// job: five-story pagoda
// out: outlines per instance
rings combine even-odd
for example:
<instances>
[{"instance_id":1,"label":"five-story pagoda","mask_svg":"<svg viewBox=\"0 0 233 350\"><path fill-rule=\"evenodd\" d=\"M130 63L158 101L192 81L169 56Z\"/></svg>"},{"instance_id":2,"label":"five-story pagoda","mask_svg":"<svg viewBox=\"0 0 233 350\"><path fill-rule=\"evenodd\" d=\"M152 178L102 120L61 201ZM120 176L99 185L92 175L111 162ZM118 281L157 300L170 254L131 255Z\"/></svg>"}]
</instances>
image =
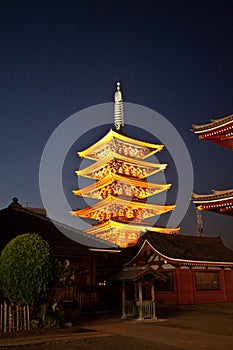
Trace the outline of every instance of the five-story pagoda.
<instances>
[{"instance_id":1,"label":"five-story pagoda","mask_svg":"<svg viewBox=\"0 0 233 350\"><path fill-rule=\"evenodd\" d=\"M97 237L111 242L121 247L125 247L136 243L141 234L147 230L169 234L178 232L179 228L152 227L147 218L162 214L173 210L175 205L160 205L152 204L147 202L148 197L169 189L171 184L155 184L147 181L147 177L165 169L168 164L155 164L151 162L145 161L145 159L163 149L163 145L154 144L141 141L128 137L121 132L124 125L123 105L122 96L120 89L120 83L117 83L117 90L115 94L114 115L114 123L116 131L111 130L100 140L88 148L78 153L79 156L85 158L93 160L93 164L83 169L76 171L76 175L91 178L96 181L87 187L73 191L75 195L93 198L97 200L96 204L80 209L71 211L72 215L93 219L97 221L93 226L84 231Z\"/></svg>"}]
</instances>

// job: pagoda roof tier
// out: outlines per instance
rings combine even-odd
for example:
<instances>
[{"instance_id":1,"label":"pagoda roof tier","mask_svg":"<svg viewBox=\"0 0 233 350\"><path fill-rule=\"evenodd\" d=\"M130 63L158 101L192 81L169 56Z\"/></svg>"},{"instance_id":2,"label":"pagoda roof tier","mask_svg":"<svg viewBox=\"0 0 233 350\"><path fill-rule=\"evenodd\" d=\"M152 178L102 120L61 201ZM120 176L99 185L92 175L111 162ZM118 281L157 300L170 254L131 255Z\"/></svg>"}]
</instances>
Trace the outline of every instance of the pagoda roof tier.
<instances>
[{"instance_id":1,"label":"pagoda roof tier","mask_svg":"<svg viewBox=\"0 0 233 350\"><path fill-rule=\"evenodd\" d=\"M167 164L156 164L139 160L134 161L130 158L113 153L111 153L106 157L98 161L83 169L75 171L78 176L82 176L92 178L99 180L108 175L115 174L123 175L129 177L133 177L141 179L145 178L160 171L164 170L167 166Z\"/></svg>"},{"instance_id":2,"label":"pagoda roof tier","mask_svg":"<svg viewBox=\"0 0 233 350\"><path fill-rule=\"evenodd\" d=\"M228 189L230 190L224 190L218 191L214 190L213 189L212 194L199 194L193 193L192 196L192 200L193 202L199 210L204 210L211 211L219 213L230 216L233 216L233 189Z\"/></svg>"},{"instance_id":3,"label":"pagoda roof tier","mask_svg":"<svg viewBox=\"0 0 233 350\"><path fill-rule=\"evenodd\" d=\"M134 223L124 223L113 220L108 220L104 222L96 225L95 225L89 229L85 230L85 232L99 238L103 239L120 246L121 247L125 247L136 243L140 236L148 230L152 232L158 232L166 234L173 234L179 232L180 228L152 227L145 222L140 224Z\"/></svg>"},{"instance_id":4,"label":"pagoda roof tier","mask_svg":"<svg viewBox=\"0 0 233 350\"><path fill-rule=\"evenodd\" d=\"M105 230L112 228L116 228L122 230L138 230L141 232L146 232L147 230L155 232L158 232L166 234L172 234L176 233L180 231L180 228L170 228L150 225L149 223L145 221L140 223L122 222L114 220L107 220L107 221L94 225L89 229L87 229L84 231L90 234L100 233Z\"/></svg>"},{"instance_id":5,"label":"pagoda roof tier","mask_svg":"<svg viewBox=\"0 0 233 350\"><path fill-rule=\"evenodd\" d=\"M117 154L130 157L134 159L144 159L162 150L164 146L159 144L154 144L134 139L120 133L114 131L111 129L104 137L88 148L82 151L78 152L78 156L94 160L98 160L103 158L111 152L117 153Z\"/></svg>"},{"instance_id":6,"label":"pagoda roof tier","mask_svg":"<svg viewBox=\"0 0 233 350\"><path fill-rule=\"evenodd\" d=\"M233 114L222 118L213 120L212 119L210 123L201 125L192 125L192 131L199 136L199 139L205 139L222 146L231 150L233 150Z\"/></svg>"},{"instance_id":7,"label":"pagoda roof tier","mask_svg":"<svg viewBox=\"0 0 233 350\"><path fill-rule=\"evenodd\" d=\"M109 195L121 196L125 197L129 197L133 199L144 199L148 197L161 192L169 189L172 186L169 184L160 184L148 183L148 181L131 179L115 174L111 175L108 175L102 179L84 188L77 190L72 190L75 195L83 196L96 199L105 199Z\"/></svg>"},{"instance_id":8,"label":"pagoda roof tier","mask_svg":"<svg viewBox=\"0 0 233 350\"><path fill-rule=\"evenodd\" d=\"M71 211L71 214L75 216L86 217L84 218L94 219L102 222L106 220L111 219L122 221L127 220L136 220L138 223L146 218L158 215L174 210L175 205L159 205L153 204L122 199L110 195L104 200L100 201L89 207L86 207L82 209L76 210Z\"/></svg>"},{"instance_id":9,"label":"pagoda roof tier","mask_svg":"<svg viewBox=\"0 0 233 350\"><path fill-rule=\"evenodd\" d=\"M101 230L100 232L90 233L87 231L85 232L97 238L100 238L113 244L117 245L122 248L124 248L136 244L141 235L141 231L140 230L130 229L130 227L127 228L129 229L121 230L117 229L113 227L111 228L112 227Z\"/></svg>"}]
</instances>

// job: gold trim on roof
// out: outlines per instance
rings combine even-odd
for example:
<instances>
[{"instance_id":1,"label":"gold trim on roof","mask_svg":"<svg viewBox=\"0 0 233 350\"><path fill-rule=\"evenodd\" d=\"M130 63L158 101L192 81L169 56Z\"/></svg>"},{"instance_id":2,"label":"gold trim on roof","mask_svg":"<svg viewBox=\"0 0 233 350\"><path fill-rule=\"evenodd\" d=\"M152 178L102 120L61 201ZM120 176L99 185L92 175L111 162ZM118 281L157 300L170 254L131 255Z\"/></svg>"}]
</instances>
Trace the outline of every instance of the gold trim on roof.
<instances>
[{"instance_id":1,"label":"gold trim on roof","mask_svg":"<svg viewBox=\"0 0 233 350\"><path fill-rule=\"evenodd\" d=\"M82 209L76 210L71 211L70 213L75 216L79 216L87 218L96 220L103 221L110 219L121 220L131 220L135 219L140 221L146 218L158 215L174 210L175 205L157 205L155 204L131 201L115 197L111 195L104 200L98 202L89 207L86 207Z\"/></svg>"},{"instance_id":2,"label":"gold trim on roof","mask_svg":"<svg viewBox=\"0 0 233 350\"><path fill-rule=\"evenodd\" d=\"M150 149L151 150L147 154L139 158L144 159L158 152L162 151L164 145L158 144L154 144L134 139L124 135L118 133L110 129L110 130L104 137L88 148L82 151L78 152L78 156L94 160L99 159L93 154L96 153L109 143L109 142L115 138L116 139L123 141L127 144L136 146L139 148L141 147Z\"/></svg>"},{"instance_id":3,"label":"gold trim on roof","mask_svg":"<svg viewBox=\"0 0 233 350\"><path fill-rule=\"evenodd\" d=\"M100 233L105 230L107 229L116 228L122 230L134 230L142 232L150 231L169 234L173 234L179 232L180 228L168 228L164 227L152 226L145 222L141 223L125 223L112 220L109 220L102 223L97 224L88 229L85 230L86 233L94 234L96 233Z\"/></svg>"},{"instance_id":4,"label":"gold trim on roof","mask_svg":"<svg viewBox=\"0 0 233 350\"><path fill-rule=\"evenodd\" d=\"M157 194L169 189L171 186L171 184L158 184L150 183L146 181L142 180L137 180L129 178L115 174L111 175L108 175L102 179L84 188L76 190L73 190L73 193L78 196L83 196L92 198L97 199L104 199L111 194L115 195L128 196L133 198L144 199L155 194Z\"/></svg>"},{"instance_id":5,"label":"gold trim on roof","mask_svg":"<svg viewBox=\"0 0 233 350\"><path fill-rule=\"evenodd\" d=\"M104 239L120 246L121 247L126 247L131 245L135 245L142 234L148 230L150 231L157 232L165 234L176 234L181 229L177 228L173 228L153 227L147 225L143 223L143 224L128 223L128 224L117 222L113 220L110 220L103 223L98 224L93 227L89 229L85 230L85 232L99 238Z\"/></svg>"},{"instance_id":6,"label":"gold trim on roof","mask_svg":"<svg viewBox=\"0 0 233 350\"><path fill-rule=\"evenodd\" d=\"M167 164L156 164L139 160L134 161L130 158L117 155L119 154L111 153L106 157L98 161L83 169L77 170L75 173L79 176L83 176L97 179L99 180L108 175L116 173L128 176L129 177L134 177L143 179L144 178L151 175L163 170L167 168ZM111 164L111 162L115 162L115 164ZM96 173L100 170L100 174Z\"/></svg>"}]
</instances>

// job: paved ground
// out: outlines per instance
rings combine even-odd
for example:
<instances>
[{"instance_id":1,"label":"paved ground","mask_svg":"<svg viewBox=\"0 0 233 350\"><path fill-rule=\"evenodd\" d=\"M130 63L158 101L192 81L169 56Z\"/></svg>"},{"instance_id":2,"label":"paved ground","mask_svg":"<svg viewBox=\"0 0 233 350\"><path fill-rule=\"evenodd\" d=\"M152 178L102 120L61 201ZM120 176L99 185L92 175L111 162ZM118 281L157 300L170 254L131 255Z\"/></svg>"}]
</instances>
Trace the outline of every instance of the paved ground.
<instances>
[{"instance_id":1,"label":"paved ground","mask_svg":"<svg viewBox=\"0 0 233 350\"><path fill-rule=\"evenodd\" d=\"M0 335L0 347L3 349L13 349L18 350L19 346L27 350L63 350L64 346L68 350L103 350L118 350L131 348L135 350L175 350L186 349L190 350L209 349L214 350L216 349L233 350L233 303L222 303L197 306L175 307L162 307L158 312L160 318L156 321L152 322L148 320L144 321L124 321L120 319L119 314L103 314L98 317L87 317L81 319L81 326L66 330L52 331L45 333L35 334L31 334L26 337L22 335Z\"/></svg>"},{"instance_id":2,"label":"paved ground","mask_svg":"<svg viewBox=\"0 0 233 350\"><path fill-rule=\"evenodd\" d=\"M228 350L233 349L233 337L224 335L208 334L204 332L199 332L188 329L167 327L166 325L163 326L156 323L151 323L147 322L134 324L136 322L121 323L123 322L114 322L103 325L96 325L95 328L96 330L101 331L105 330L105 332L116 335L122 336L126 336L132 338L136 340L148 340L156 344L162 344L170 346L175 346L181 349L197 350L200 349L221 349Z\"/></svg>"}]
</instances>

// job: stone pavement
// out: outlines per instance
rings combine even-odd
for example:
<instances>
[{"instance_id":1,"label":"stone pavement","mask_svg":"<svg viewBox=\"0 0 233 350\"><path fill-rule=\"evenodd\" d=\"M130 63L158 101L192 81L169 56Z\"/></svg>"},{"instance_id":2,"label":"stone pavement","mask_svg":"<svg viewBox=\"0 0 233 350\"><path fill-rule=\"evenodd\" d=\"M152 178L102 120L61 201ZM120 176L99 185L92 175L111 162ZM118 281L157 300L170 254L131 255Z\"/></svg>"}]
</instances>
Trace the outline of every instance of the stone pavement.
<instances>
[{"instance_id":1,"label":"stone pavement","mask_svg":"<svg viewBox=\"0 0 233 350\"><path fill-rule=\"evenodd\" d=\"M193 350L217 350L221 349L228 350L233 350L233 336L219 335L195 331L188 329L171 327L162 325L163 320L153 321L136 321L138 320L130 321L121 321L113 320L104 324L102 323L92 325L91 328L99 331L103 331L113 335L118 335L131 337L135 339L142 339L157 343L164 344L172 346L176 346L182 349ZM86 325L85 328L89 328Z\"/></svg>"},{"instance_id":2,"label":"stone pavement","mask_svg":"<svg viewBox=\"0 0 233 350\"><path fill-rule=\"evenodd\" d=\"M233 336L219 335L204 332L194 331L189 329L174 327L163 325L163 320L151 321L139 321L135 320L131 321L124 321L117 318L113 318L111 319L106 319L90 321L85 324L85 332L72 332L59 334L30 336L26 337L13 337L2 339L0 337L0 348L12 346L20 346L31 344L39 344L51 342L62 342L66 341L100 337L107 337L117 335L130 337L136 340L139 339L150 341L156 344L160 343L170 346L175 346L181 349L192 350L216 350L220 349L229 350L233 350Z\"/></svg>"},{"instance_id":3,"label":"stone pavement","mask_svg":"<svg viewBox=\"0 0 233 350\"><path fill-rule=\"evenodd\" d=\"M91 331L90 332L86 331L88 332L73 333L55 334L34 336L20 337L22 336L18 337L17 336L3 339L0 338L0 348L4 348L12 346L22 346L36 344L40 344L52 342L61 342L77 340L91 338L102 337L111 336L111 334L107 334L106 332L98 331L95 332Z\"/></svg>"}]
</instances>

